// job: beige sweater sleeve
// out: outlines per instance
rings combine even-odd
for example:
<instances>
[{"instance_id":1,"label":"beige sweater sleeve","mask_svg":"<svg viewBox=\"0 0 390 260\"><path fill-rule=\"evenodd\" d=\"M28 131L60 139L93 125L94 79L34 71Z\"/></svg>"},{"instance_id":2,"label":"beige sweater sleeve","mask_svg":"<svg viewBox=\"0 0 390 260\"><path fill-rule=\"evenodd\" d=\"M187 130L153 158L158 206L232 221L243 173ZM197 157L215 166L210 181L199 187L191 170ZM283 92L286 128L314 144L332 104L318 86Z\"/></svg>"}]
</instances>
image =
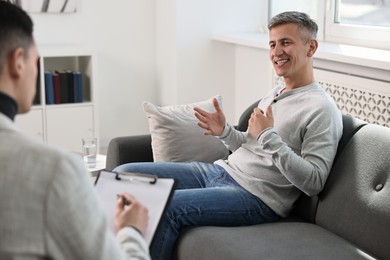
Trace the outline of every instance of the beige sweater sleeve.
<instances>
[{"instance_id":1,"label":"beige sweater sleeve","mask_svg":"<svg viewBox=\"0 0 390 260\"><path fill-rule=\"evenodd\" d=\"M124 228L118 233L116 238L110 229L102 206L94 189L88 173L81 161L65 158L60 159L56 174L54 176L47 192L46 211L46 225L45 234L48 253L53 259L150 259L148 249L142 236L131 228ZM115 203L115 197L112 202Z\"/></svg>"},{"instance_id":2,"label":"beige sweater sleeve","mask_svg":"<svg viewBox=\"0 0 390 260\"><path fill-rule=\"evenodd\" d=\"M145 241L139 232L135 230L136 229L129 227L125 227L127 228L122 228L117 234L117 238L122 248L127 254L130 258L131 259L150 259L148 251L148 247Z\"/></svg>"}]
</instances>

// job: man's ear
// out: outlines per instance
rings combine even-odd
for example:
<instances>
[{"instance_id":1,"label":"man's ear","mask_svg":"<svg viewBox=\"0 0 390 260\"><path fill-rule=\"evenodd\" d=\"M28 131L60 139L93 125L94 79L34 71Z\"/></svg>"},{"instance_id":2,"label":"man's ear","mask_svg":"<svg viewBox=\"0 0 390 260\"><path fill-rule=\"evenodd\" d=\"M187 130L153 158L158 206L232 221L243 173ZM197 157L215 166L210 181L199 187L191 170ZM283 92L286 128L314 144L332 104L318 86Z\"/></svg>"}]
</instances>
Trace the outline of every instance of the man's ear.
<instances>
[{"instance_id":1,"label":"man's ear","mask_svg":"<svg viewBox=\"0 0 390 260\"><path fill-rule=\"evenodd\" d=\"M20 77L23 73L24 67L25 66L24 61L24 54L25 56L24 49L22 48L17 48L17 49L11 52L8 56L8 67L10 74L10 75L12 78L16 78Z\"/></svg>"},{"instance_id":2,"label":"man's ear","mask_svg":"<svg viewBox=\"0 0 390 260\"><path fill-rule=\"evenodd\" d=\"M317 40L313 39L312 38L309 42L309 50L307 54L308 57L312 57L315 53L318 47L318 43Z\"/></svg>"}]
</instances>

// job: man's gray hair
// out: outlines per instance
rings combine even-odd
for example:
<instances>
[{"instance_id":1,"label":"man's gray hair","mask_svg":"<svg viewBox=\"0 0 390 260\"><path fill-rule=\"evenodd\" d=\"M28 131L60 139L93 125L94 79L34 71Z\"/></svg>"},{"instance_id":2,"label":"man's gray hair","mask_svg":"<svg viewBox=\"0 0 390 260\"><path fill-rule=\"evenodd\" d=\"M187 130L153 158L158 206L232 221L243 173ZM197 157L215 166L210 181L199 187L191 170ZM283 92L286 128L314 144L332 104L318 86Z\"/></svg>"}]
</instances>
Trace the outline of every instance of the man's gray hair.
<instances>
[{"instance_id":1,"label":"man's gray hair","mask_svg":"<svg viewBox=\"0 0 390 260\"><path fill-rule=\"evenodd\" d=\"M274 16L270 20L268 24L268 29L270 30L275 27L281 25L291 23L297 24L301 29L305 29L310 35L309 37L316 39L318 30L318 26L314 20L312 19L305 13L293 11L288 11L290 12L284 12Z\"/></svg>"}]
</instances>

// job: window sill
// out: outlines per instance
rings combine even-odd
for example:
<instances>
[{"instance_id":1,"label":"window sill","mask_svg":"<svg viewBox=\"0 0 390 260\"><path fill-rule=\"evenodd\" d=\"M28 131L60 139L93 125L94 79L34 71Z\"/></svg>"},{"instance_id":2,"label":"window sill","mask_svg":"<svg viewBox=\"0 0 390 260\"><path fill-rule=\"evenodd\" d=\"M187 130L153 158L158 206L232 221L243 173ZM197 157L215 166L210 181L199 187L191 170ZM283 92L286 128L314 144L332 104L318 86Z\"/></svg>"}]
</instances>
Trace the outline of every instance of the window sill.
<instances>
[{"instance_id":1,"label":"window sill","mask_svg":"<svg viewBox=\"0 0 390 260\"><path fill-rule=\"evenodd\" d=\"M319 41L319 47L315 55L315 58L327 61L335 62L366 67L388 71L390 67L390 51L347 45L325 42ZM214 34L211 38L216 41L228 43L267 50L269 49L268 39L268 35L253 32L251 33L236 33Z\"/></svg>"}]
</instances>

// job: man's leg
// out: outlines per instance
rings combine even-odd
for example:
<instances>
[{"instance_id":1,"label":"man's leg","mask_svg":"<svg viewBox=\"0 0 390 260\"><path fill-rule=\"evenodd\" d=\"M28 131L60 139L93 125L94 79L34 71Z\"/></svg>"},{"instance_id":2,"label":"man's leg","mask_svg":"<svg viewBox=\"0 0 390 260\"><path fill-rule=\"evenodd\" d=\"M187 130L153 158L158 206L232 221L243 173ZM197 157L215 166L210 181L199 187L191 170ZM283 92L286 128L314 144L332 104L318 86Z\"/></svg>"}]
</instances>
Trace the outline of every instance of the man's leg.
<instances>
[{"instance_id":1,"label":"man's leg","mask_svg":"<svg viewBox=\"0 0 390 260\"><path fill-rule=\"evenodd\" d=\"M259 199L251 194L236 183L221 166L220 172L212 178L209 178L205 188L186 189L176 190L166 214L162 217L160 225L156 233L152 244L150 248L152 259L171 260L174 245L179 235L180 229L187 226L205 226L209 225L218 226L236 226L257 224L275 221L279 217Z\"/></svg>"},{"instance_id":2,"label":"man's leg","mask_svg":"<svg viewBox=\"0 0 390 260\"><path fill-rule=\"evenodd\" d=\"M171 178L175 179L176 183L176 189L182 189L201 188L205 187L208 182L209 177L214 175L215 169L219 169L217 168L220 167L210 163L201 163L197 162L189 163L165 162L158 163L148 162L143 162L139 163L130 163L121 165L115 168L113 171L123 172L127 172L144 173L157 175L160 178Z\"/></svg>"}]
</instances>

